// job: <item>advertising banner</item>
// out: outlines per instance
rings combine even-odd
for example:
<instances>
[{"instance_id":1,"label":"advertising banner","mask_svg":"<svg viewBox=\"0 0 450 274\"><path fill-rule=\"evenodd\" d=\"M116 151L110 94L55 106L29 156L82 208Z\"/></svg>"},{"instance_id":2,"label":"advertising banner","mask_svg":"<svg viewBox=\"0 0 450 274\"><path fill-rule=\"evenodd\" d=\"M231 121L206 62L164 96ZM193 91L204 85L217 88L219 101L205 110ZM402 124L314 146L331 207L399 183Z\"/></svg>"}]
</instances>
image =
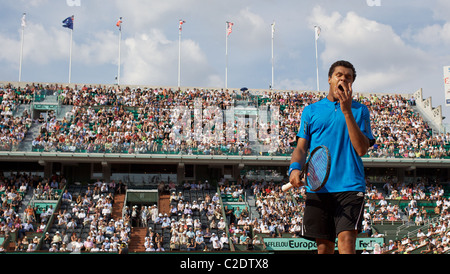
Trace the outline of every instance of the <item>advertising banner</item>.
<instances>
[{"instance_id":1,"label":"advertising banner","mask_svg":"<svg viewBox=\"0 0 450 274\"><path fill-rule=\"evenodd\" d=\"M264 238L264 242L267 250L274 251L310 251L317 250L317 246L315 242L301 238ZM373 250L376 243L382 246L384 242L384 238L371 238L357 238L356 243L356 250L363 250L364 248L369 251L369 250ZM336 251L337 249L337 239L336 241Z\"/></svg>"},{"instance_id":2,"label":"advertising banner","mask_svg":"<svg viewBox=\"0 0 450 274\"><path fill-rule=\"evenodd\" d=\"M444 82L445 100L445 104L446 106L450 106L450 66L444 66L443 70L444 72Z\"/></svg>"}]
</instances>

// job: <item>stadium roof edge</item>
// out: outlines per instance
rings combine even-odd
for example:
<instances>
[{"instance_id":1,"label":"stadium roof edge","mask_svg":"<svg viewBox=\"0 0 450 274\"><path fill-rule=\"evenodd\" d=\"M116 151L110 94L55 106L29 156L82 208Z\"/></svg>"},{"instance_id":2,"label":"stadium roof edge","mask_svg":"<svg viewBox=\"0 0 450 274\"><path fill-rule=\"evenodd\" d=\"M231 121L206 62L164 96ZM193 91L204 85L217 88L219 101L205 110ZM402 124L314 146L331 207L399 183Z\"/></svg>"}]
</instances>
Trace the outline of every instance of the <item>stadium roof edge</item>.
<instances>
[{"instance_id":1,"label":"stadium roof edge","mask_svg":"<svg viewBox=\"0 0 450 274\"><path fill-rule=\"evenodd\" d=\"M127 154L105 153L79 153L57 152L9 152L0 152L1 161L28 162L49 162L72 163L96 163L94 162L121 163L162 164L176 164L180 163L189 164L234 164L280 166L288 166L290 161L291 156L246 156L224 155L190 155L168 154ZM365 167L390 167L397 168L401 167L434 168L448 168L450 165L450 159L434 159L395 158L380 158L362 157Z\"/></svg>"}]
</instances>

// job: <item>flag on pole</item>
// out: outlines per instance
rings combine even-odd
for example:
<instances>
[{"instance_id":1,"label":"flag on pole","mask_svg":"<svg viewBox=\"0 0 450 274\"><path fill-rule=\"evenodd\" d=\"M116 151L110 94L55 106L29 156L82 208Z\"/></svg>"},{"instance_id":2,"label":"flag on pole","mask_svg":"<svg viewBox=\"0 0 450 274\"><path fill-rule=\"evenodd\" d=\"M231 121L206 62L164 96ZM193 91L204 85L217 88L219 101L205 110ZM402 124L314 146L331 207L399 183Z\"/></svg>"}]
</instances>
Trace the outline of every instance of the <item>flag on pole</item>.
<instances>
[{"instance_id":1,"label":"flag on pole","mask_svg":"<svg viewBox=\"0 0 450 274\"><path fill-rule=\"evenodd\" d=\"M119 17L118 21L116 22L116 26L117 26L119 30L119 34L118 51L118 70L116 78L117 80L117 84L120 85L120 74L121 56L121 42L122 38L121 27L123 20L122 22L122 17Z\"/></svg>"},{"instance_id":2,"label":"flag on pole","mask_svg":"<svg viewBox=\"0 0 450 274\"><path fill-rule=\"evenodd\" d=\"M273 23L271 25L271 32L272 30L271 37L272 35L271 44L271 50L272 68L272 81L270 86L271 90L274 86L274 41L275 25L275 21L273 21Z\"/></svg>"},{"instance_id":3,"label":"flag on pole","mask_svg":"<svg viewBox=\"0 0 450 274\"><path fill-rule=\"evenodd\" d=\"M74 15L68 17L62 21L63 25L61 25L65 28L67 28L71 29L70 43L69 56L69 78L68 82L71 83L71 76L72 58L72 51L73 31Z\"/></svg>"},{"instance_id":4,"label":"flag on pole","mask_svg":"<svg viewBox=\"0 0 450 274\"><path fill-rule=\"evenodd\" d=\"M227 22L227 36L231 34L232 30L232 26L235 24L231 22Z\"/></svg>"},{"instance_id":5,"label":"flag on pole","mask_svg":"<svg viewBox=\"0 0 450 274\"><path fill-rule=\"evenodd\" d=\"M318 60L318 56L317 41L320 35L321 29L319 26L314 26L315 32L315 42L316 60L316 66L317 88L318 92L320 90L319 83L319 75Z\"/></svg>"},{"instance_id":6,"label":"flag on pole","mask_svg":"<svg viewBox=\"0 0 450 274\"><path fill-rule=\"evenodd\" d=\"M179 30L181 31L182 30L182 26L186 21L180 19L179 22Z\"/></svg>"},{"instance_id":7,"label":"flag on pole","mask_svg":"<svg viewBox=\"0 0 450 274\"><path fill-rule=\"evenodd\" d=\"M26 13L23 13L23 15L21 21L21 25L22 27L26 27Z\"/></svg>"},{"instance_id":8,"label":"flag on pole","mask_svg":"<svg viewBox=\"0 0 450 274\"><path fill-rule=\"evenodd\" d=\"M121 31L122 17L120 17L116 24L116 25L119 29L119 31Z\"/></svg>"},{"instance_id":9,"label":"flag on pole","mask_svg":"<svg viewBox=\"0 0 450 274\"><path fill-rule=\"evenodd\" d=\"M26 13L23 13L23 15L21 21L22 32L21 39L21 49L20 53L19 76L19 82L21 82L22 70L23 51L24 39L24 32L26 25Z\"/></svg>"},{"instance_id":10,"label":"flag on pole","mask_svg":"<svg viewBox=\"0 0 450 274\"><path fill-rule=\"evenodd\" d=\"M68 28L72 30L73 30L74 15L73 17L73 15L70 17L68 17L62 21L63 25L63 27Z\"/></svg>"},{"instance_id":11,"label":"flag on pole","mask_svg":"<svg viewBox=\"0 0 450 274\"><path fill-rule=\"evenodd\" d=\"M317 41L319 37L321 32L321 28L318 26L313 27L315 28L315 38Z\"/></svg>"}]
</instances>

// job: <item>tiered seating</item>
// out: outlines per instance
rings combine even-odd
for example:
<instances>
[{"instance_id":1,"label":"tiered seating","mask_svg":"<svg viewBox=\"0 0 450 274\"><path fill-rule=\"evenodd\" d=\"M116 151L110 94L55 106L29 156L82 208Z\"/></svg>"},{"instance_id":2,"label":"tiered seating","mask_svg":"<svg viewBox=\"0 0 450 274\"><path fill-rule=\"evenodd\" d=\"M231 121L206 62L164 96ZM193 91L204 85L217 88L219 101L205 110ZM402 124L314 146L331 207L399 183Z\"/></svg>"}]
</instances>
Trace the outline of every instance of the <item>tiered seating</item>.
<instances>
[{"instance_id":1,"label":"tiered seating","mask_svg":"<svg viewBox=\"0 0 450 274\"><path fill-rule=\"evenodd\" d=\"M56 214L56 219L44 239L42 249L52 252L118 252L119 246L123 243L128 244L131 225L126 217L121 219L115 220L111 218L112 210L112 205L114 202L114 189L108 188L106 184L98 185L78 185L74 184L69 186L67 192L73 197L64 201L64 196L59 208Z\"/></svg>"},{"instance_id":2,"label":"tiered seating","mask_svg":"<svg viewBox=\"0 0 450 274\"><path fill-rule=\"evenodd\" d=\"M168 217L170 224L166 229L162 228L162 233L169 238L168 244L169 250L173 251L230 250L227 235L226 227L222 226L224 222L219 194L215 190L205 189L178 189L171 195L171 211ZM222 235L226 237L226 241L217 246L213 242L212 240L216 235L219 242ZM157 223L154 232L160 231ZM198 238L203 238L203 242L196 242ZM196 243L192 246L190 242Z\"/></svg>"},{"instance_id":3,"label":"tiered seating","mask_svg":"<svg viewBox=\"0 0 450 274\"><path fill-rule=\"evenodd\" d=\"M16 114L19 104L29 104L31 100L29 93L23 93L22 90L9 86L8 86L0 89L0 151L6 151L17 150L28 131L31 126L32 121L30 113L26 110L21 113Z\"/></svg>"},{"instance_id":4,"label":"tiered seating","mask_svg":"<svg viewBox=\"0 0 450 274\"><path fill-rule=\"evenodd\" d=\"M249 213L237 214L247 205L244 201L226 196L241 187L237 183L221 185L220 190L190 189L189 185L179 186L171 196L171 209L167 216L161 215L158 219L148 215L147 229L149 233L147 237L154 243L155 251L158 244L166 251L197 251L260 250L264 249L263 238L272 237L297 237L296 226L301 223L304 193L302 188L286 193L279 191L279 184L259 181L251 182L256 201L258 215L248 219ZM397 183L386 179L385 182L368 182L365 221L371 228L359 237L380 236L396 242L396 247L383 246L381 251L391 253L423 253L446 252L448 247L448 226L450 201L448 197L448 187L438 184L428 184L425 180L410 185ZM104 210L107 197L112 201L114 197L114 189L106 189L104 184L91 185L71 184L63 194L59 189L52 189L49 193L58 193L50 196L39 189L48 185L38 183L31 193L36 197L61 198L60 208L55 208L53 202L41 200L33 204L37 218L34 223L36 229L42 218L48 220L53 214L55 219L43 237L41 250L51 252L117 252L117 245L123 242L128 242L131 226L146 226L142 221L133 222L130 212L125 212L122 219L111 220L110 211ZM194 233L201 232L205 244L192 249L186 241L172 246L174 239L187 237L189 229ZM40 237L39 230L31 233L21 232L15 246L17 251L27 251L34 236ZM212 244L213 233L220 238L225 233L224 242L219 247ZM398 209L400 217L391 220L389 204ZM425 238L432 243L432 248L417 231L420 227L425 234ZM417 217L422 212L428 212L419 224ZM39 214L50 210L50 215L46 216ZM222 218L229 223L221 226ZM86 216L76 215L84 210ZM7 187L3 187L2 191L8 192ZM244 243L246 237L241 235L246 235L249 241ZM58 234L61 239L55 242ZM6 200L1 205L8 205ZM99 233L105 228L107 232ZM444 251L436 251L439 247ZM47 228L43 226L41 232ZM72 198L66 196L70 193Z\"/></svg>"},{"instance_id":5,"label":"tiered seating","mask_svg":"<svg viewBox=\"0 0 450 274\"><path fill-rule=\"evenodd\" d=\"M51 131L58 121L48 121L42 125L43 131L36 139L33 145L33 150L44 151L142 153L161 153L253 155L280 155L289 156L292 152L302 111L304 107L323 98L327 94L321 93L293 92L259 92L240 94L234 91L228 91L208 89L189 89L177 91L166 88L123 88L95 86L81 86L74 88L56 86L47 87L37 86L29 88L35 95L35 101L43 94L54 93L59 95L62 105L74 105L73 117L67 117L57 132ZM426 122L410 107L415 103L399 95L363 95L353 98L367 105L371 112L372 125L379 125L372 129L378 141L365 157L430 158L450 158L450 133L445 134L433 132ZM221 112L241 101L252 102L252 106L269 110L271 114L278 114L278 128L269 118L267 122L258 121L259 128L255 141L245 134L245 128L250 125L241 119L231 121L223 120L223 125L233 130L233 135L226 134L207 122L215 122L218 117L215 113L202 117L202 126L209 127L204 132L212 133L201 135L192 123L200 117L195 108L202 107L201 111L205 111L208 107L217 107ZM276 130L279 141L267 151L258 150L256 145L269 144L271 139L269 133ZM125 130L127 122L131 122L131 129ZM118 126L113 124L119 121L123 122ZM16 97L14 105L20 101ZM181 136L175 137L178 132Z\"/></svg>"}]
</instances>

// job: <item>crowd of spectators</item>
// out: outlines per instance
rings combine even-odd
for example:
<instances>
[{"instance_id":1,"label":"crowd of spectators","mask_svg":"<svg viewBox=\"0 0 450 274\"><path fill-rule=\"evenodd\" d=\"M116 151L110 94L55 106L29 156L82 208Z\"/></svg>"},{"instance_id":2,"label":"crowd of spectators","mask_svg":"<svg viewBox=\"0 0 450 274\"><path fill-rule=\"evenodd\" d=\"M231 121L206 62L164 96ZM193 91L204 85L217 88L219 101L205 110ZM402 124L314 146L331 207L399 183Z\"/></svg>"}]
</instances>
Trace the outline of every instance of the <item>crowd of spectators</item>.
<instances>
[{"instance_id":1,"label":"crowd of spectators","mask_svg":"<svg viewBox=\"0 0 450 274\"><path fill-rule=\"evenodd\" d=\"M169 200L170 204L169 212L164 214L158 212L156 208L152 207L146 216L150 216L143 222L148 228L144 246L146 252L159 251L212 251L229 250L228 234L226 230L226 224L222 214L222 207L219 194L207 186L209 185L200 183L185 184L180 188L172 189Z\"/></svg>"},{"instance_id":2,"label":"crowd of spectators","mask_svg":"<svg viewBox=\"0 0 450 274\"><path fill-rule=\"evenodd\" d=\"M264 246L263 239L258 236L255 232L259 229L258 225L262 221L258 218L252 216L251 210L247 201L248 195L253 195L249 192L250 182L245 176L236 182L231 182L224 178L219 181L219 191L222 197L222 201L226 202L238 203L235 205L224 205L225 220L228 226L228 233L230 236L230 241L241 250L241 249L248 250L260 249Z\"/></svg>"},{"instance_id":3,"label":"crowd of spectators","mask_svg":"<svg viewBox=\"0 0 450 274\"><path fill-rule=\"evenodd\" d=\"M117 186L114 181L107 183L99 180L95 183L84 188L75 195L72 195L70 187L62 194L62 205L59 210L55 212L56 218L54 222L57 231L52 235L46 235L43 241L44 246L50 252L119 252L121 246L128 245L130 240L130 235L132 226L131 221L131 216L126 211L121 218L116 219L112 218L112 209L114 202L114 197L117 190Z\"/></svg>"},{"instance_id":4,"label":"crowd of spectators","mask_svg":"<svg viewBox=\"0 0 450 274\"><path fill-rule=\"evenodd\" d=\"M251 187L254 196L255 196L257 212L260 214L259 218L255 217L252 223L252 228L255 233L259 233L268 234L272 237L283 237L283 234L288 233L295 237L299 235L302 219L304 207L304 202L302 198L305 195L304 188L295 189L292 194L281 190L281 185L278 183L262 181L254 182Z\"/></svg>"},{"instance_id":5,"label":"crowd of spectators","mask_svg":"<svg viewBox=\"0 0 450 274\"><path fill-rule=\"evenodd\" d=\"M0 89L0 150L17 148L33 122L27 110L20 116L13 114L20 104L29 104L35 95L48 94L58 94L61 104L73 106L60 120L53 111L35 121L40 127L39 135L32 142L33 149L45 151L135 153L233 154L238 155L264 154L291 155L303 108L323 98L324 93L292 92L276 92L268 91L255 94L219 89L188 89L179 91L166 88L124 88L100 86L77 86L73 88L56 85L46 86L30 85L22 89L9 85ZM450 133L435 133L419 114L413 111L414 98L408 99L400 95L370 95L355 95L354 99L368 106L371 113L372 129L377 143L368 151L368 157L438 158L450 158ZM434 213L447 220L449 199L443 197L443 189L439 184L431 185L421 182L411 185L388 182L382 190L368 183L364 230L369 231L372 222L409 220L422 225L431 212L418 206L417 200L427 200L435 202ZM304 189L291 190L292 199L282 192L278 183L262 181L251 184L252 193L255 197L259 218L234 217L228 220L232 237L245 224L255 233L266 233L278 238L287 232L297 237L302 219ZM96 196L95 202L91 196L81 207L86 207L91 211L82 219L74 216L82 212L58 212L59 219L65 219L64 230L79 226L91 226L91 239L111 223L116 229L113 239L116 246L127 241L116 235L129 228L132 217L127 215L119 221L112 221L104 215L113 197ZM31 214L21 219L15 211L20 201L19 188L26 186L2 182L2 230L28 228L27 221L37 221ZM250 106L262 107L270 112L270 119L240 119L235 116L230 119L224 112L244 101ZM192 210L192 205L183 203L183 214L174 206L174 215L164 219L170 226L180 227L180 219L185 222L187 216L184 210ZM45 181L36 185L34 196L54 198L55 192L48 191L56 187L53 181ZM213 212L217 205L211 204L204 208L204 213L211 223L219 223ZM242 189L235 187L222 187L220 191L240 198ZM407 199L408 205L402 209L395 201ZM172 237L182 239L186 231L173 233ZM251 134L251 128L260 128L256 137ZM146 217L156 220L159 216L149 213ZM67 198L66 202L76 203L74 198ZM240 243L239 239L231 237L232 242ZM158 240L153 240L154 248L158 247ZM189 243L183 242L187 249L191 248ZM258 145L265 145L263 151ZM78 246L71 240L72 246ZM96 244L103 246L103 241Z\"/></svg>"},{"instance_id":6,"label":"crowd of spectators","mask_svg":"<svg viewBox=\"0 0 450 274\"><path fill-rule=\"evenodd\" d=\"M426 227L425 229L420 228L411 235L406 235L400 239L394 240L391 239L382 246L378 246L373 252L379 254L383 253L392 254L428 253L437 254L448 252L450 248L449 238L450 232L447 225L450 218L450 197L445 189L445 185L434 183L430 183L427 178L420 178L416 183L412 184L401 183L392 178L385 178L385 182L381 188L377 188L370 185L368 187L365 220L366 225L364 229L371 237L384 237L383 231L372 230L370 224L386 221L398 221L407 222L418 227ZM392 218L392 211L395 211L397 218ZM395 201L402 201L404 205L399 207L399 204Z\"/></svg>"},{"instance_id":7,"label":"crowd of spectators","mask_svg":"<svg viewBox=\"0 0 450 274\"><path fill-rule=\"evenodd\" d=\"M158 152L168 153L217 154L291 154L302 111L305 106L323 98L325 94L321 93L293 92L262 92L258 95L244 94L236 91L205 89L191 89L176 91L169 88L124 88L100 86L82 86L73 88L54 85L50 86L33 86L25 90L36 92L58 94L62 104L75 106L62 122L50 117L43 125L41 135L37 137L33 145L35 149L67 151L141 153ZM433 133L427 124L411 107L414 103L414 99L407 99L400 95L375 95L361 96L355 95L355 99L367 105L371 111L372 123L380 126L373 129L378 141L368 154L372 157L404 157L411 158L426 157L439 158L448 157L450 134ZM217 107L220 111L224 111L235 105L237 101L251 98L257 107L265 106L274 115L279 109L279 114L272 117L278 124L268 122L263 119L225 119L210 107ZM249 134L251 128L256 128L257 136ZM58 130L47 130L58 123ZM254 146L255 141L265 148ZM199 106L203 113L198 113Z\"/></svg>"},{"instance_id":8,"label":"crowd of spectators","mask_svg":"<svg viewBox=\"0 0 450 274\"><path fill-rule=\"evenodd\" d=\"M391 240L381 246L379 244L373 252L375 254L413 254L411 253L420 254L447 254L450 250L450 233L448 225L449 216L448 215L441 216L438 221L428 225L425 229L418 229L414 235L410 236L405 235L401 239ZM380 235L381 238L383 235Z\"/></svg>"},{"instance_id":9,"label":"crowd of spectators","mask_svg":"<svg viewBox=\"0 0 450 274\"><path fill-rule=\"evenodd\" d=\"M67 185L64 177L54 175L50 178L45 178L24 174L14 174L8 177L2 177L0 181L1 204L0 227L0 233L6 238L13 236L15 251L26 252L36 251L39 245L41 249L50 252L117 252L121 246L128 244L131 229L130 216L126 214L121 218L116 220L112 219L112 206L114 202L114 195L120 186L113 181L107 184L99 181L89 186L76 194L72 194L73 188L69 186L64 192L60 191ZM56 201L61 197L61 204L57 209L51 204L44 208L40 208L35 204L29 203L24 209L20 209L23 197L28 193L34 201ZM55 217L51 227L47 228L51 217ZM41 240L38 235L46 231Z\"/></svg>"},{"instance_id":10,"label":"crowd of spectators","mask_svg":"<svg viewBox=\"0 0 450 274\"><path fill-rule=\"evenodd\" d=\"M159 153L263 155L289 155L292 151L303 108L327 96L323 93L288 91L279 91L245 92L223 89L195 89L175 90L168 88L137 88L110 86L84 86L42 85L28 85L22 89L9 85L0 89L2 99L1 110L2 134L0 139L4 149L11 149L21 142L32 121L28 112L19 117L12 117L10 113L20 104L28 104L35 97L45 94L56 94L63 105L70 105L74 108L62 119L57 120L54 114L40 121L41 131L33 143L33 149L45 151L143 153ZM368 105L371 115L374 135L378 140L368 153L368 157L439 158L450 158L450 133L434 133L424 119L413 110L414 98L407 98L401 95L377 95L373 94L363 95L355 94L354 99ZM251 118L231 117L225 113L243 101L248 102L248 106L257 107L260 112ZM267 120L262 110L267 110L268 116Z\"/></svg>"},{"instance_id":11,"label":"crowd of spectators","mask_svg":"<svg viewBox=\"0 0 450 274\"><path fill-rule=\"evenodd\" d=\"M20 104L27 104L31 101L30 97L30 93L26 93L26 95L19 89L14 88L10 85L0 89L0 150L7 151L16 150L21 142L22 142L32 123L31 115L28 110L22 111L24 112L16 116L15 114Z\"/></svg>"},{"instance_id":12,"label":"crowd of spectators","mask_svg":"<svg viewBox=\"0 0 450 274\"><path fill-rule=\"evenodd\" d=\"M54 226L56 233L48 232L43 238L43 249L52 252L118 252L120 246L129 244L132 227L140 226L148 229L144 245L146 252L157 251L212 251L229 250L229 243L246 246L248 250L255 245L264 243L262 237L298 237L303 217L305 188L292 189L289 193L281 191L279 182L262 180L230 182L224 179L219 182L219 192L209 189L208 184L199 182L172 187L170 197L170 211L166 214L161 213L156 205L129 208L125 206L120 219L112 219L112 206L118 186L114 182L108 183L100 181L86 187L74 194L72 187L59 194L63 205L57 209L50 207L37 215L35 207L27 206L20 215L18 209L21 202L22 193L30 192L37 199L56 199L54 190L61 189L65 184L64 178L57 176L46 179L24 174L17 174L1 178L0 189L2 200L1 233L6 235L17 232L16 251L33 252L40 241L34 237L29 237L27 232L43 232L50 216L55 215ZM386 177L375 179L367 178L366 202L363 225L363 232L369 237L384 237L383 232L373 228L377 223L390 222L404 223L408 222L421 227L415 235L388 242L374 249L371 253L412 253L419 249L421 253L444 253L450 249L449 239L450 199L444 185L421 178L415 183L400 182L394 177ZM229 196L239 203L244 202L246 195L253 195L255 200L255 210L252 214L246 206L238 206L231 209L222 205L220 196ZM430 204L427 209L420 205L425 202Z\"/></svg>"},{"instance_id":13,"label":"crowd of spectators","mask_svg":"<svg viewBox=\"0 0 450 274\"><path fill-rule=\"evenodd\" d=\"M450 133L434 133L422 117L410 107L415 104L413 100L407 100L399 95L393 95L389 96L370 96L367 98L360 98L360 101L367 105L371 113L372 125L377 125L372 127L373 133L377 140L375 145L369 150L368 155L371 157L391 157L414 158L444 158L449 157Z\"/></svg>"},{"instance_id":14,"label":"crowd of spectators","mask_svg":"<svg viewBox=\"0 0 450 274\"><path fill-rule=\"evenodd\" d=\"M385 182L382 189L375 187L369 182L367 189L367 202L366 206L372 220L375 221L381 221L385 220L392 221L398 221L404 219L413 222L417 225L423 225L425 220L447 211L450 201L443 185L436 183L429 183L426 178L420 178L417 182L408 184L398 182L392 177L386 177ZM403 203L398 203L400 201Z\"/></svg>"},{"instance_id":15,"label":"crowd of spectators","mask_svg":"<svg viewBox=\"0 0 450 274\"><path fill-rule=\"evenodd\" d=\"M0 183L1 202L0 215L0 232L3 236L7 237L12 235L16 235L16 251L34 251L37 246L38 242L36 238L28 239L27 232L42 232L46 227L48 218L53 213L51 208L44 212L38 213L38 209L30 204L23 208L23 198L29 192L36 196L41 195L49 200L53 199L58 196L54 194L50 195L54 190L59 188L59 184L55 186L53 183L50 188L49 180L35 175L22 173L20 174L12 174L8 176L0 176ZM56 179L54 177L52 181ZM44 191L44 186L46 190Z\"/></svg>"},{"instance_id":16,"label":"crowd of spectators","mask_svg":"<svg viewBox=\"0 0 450 274\"><path fill-rule=\"evenodd\" d=\"M450 199L448 194L445 190L445 185L430 182L425 178L421 178L415 183L406 183L397 181L395 177L387 176L374 183L367 178L366 201L363 219L363 233L368 237L384 237L383 233L374 229L374 225L383 223L400 224L410 223L418 227L428 225L428 234L409 237L396 242L397 246L387 244L371 252L379 252L410 253L413 249L422 247L425 241L429 245L433 244L432 251L425 251L421 252L441 253L449 250L450 246L449 242L450 232L447 224L450 218ZM263 234L267 237L298 237L300 232L304 207L305 188L292 189L289 193L281 191L281 183L263 180L257 181L251 181L250 190L256 201L256 208L257 216L253 216L252 220L247 220L252 233L258 235ZM404 249L397 247L403 241ZM427 202L428 206L420 205ZM409 245L404 243L409 240Z\"/></svg>"}]
</instances>

